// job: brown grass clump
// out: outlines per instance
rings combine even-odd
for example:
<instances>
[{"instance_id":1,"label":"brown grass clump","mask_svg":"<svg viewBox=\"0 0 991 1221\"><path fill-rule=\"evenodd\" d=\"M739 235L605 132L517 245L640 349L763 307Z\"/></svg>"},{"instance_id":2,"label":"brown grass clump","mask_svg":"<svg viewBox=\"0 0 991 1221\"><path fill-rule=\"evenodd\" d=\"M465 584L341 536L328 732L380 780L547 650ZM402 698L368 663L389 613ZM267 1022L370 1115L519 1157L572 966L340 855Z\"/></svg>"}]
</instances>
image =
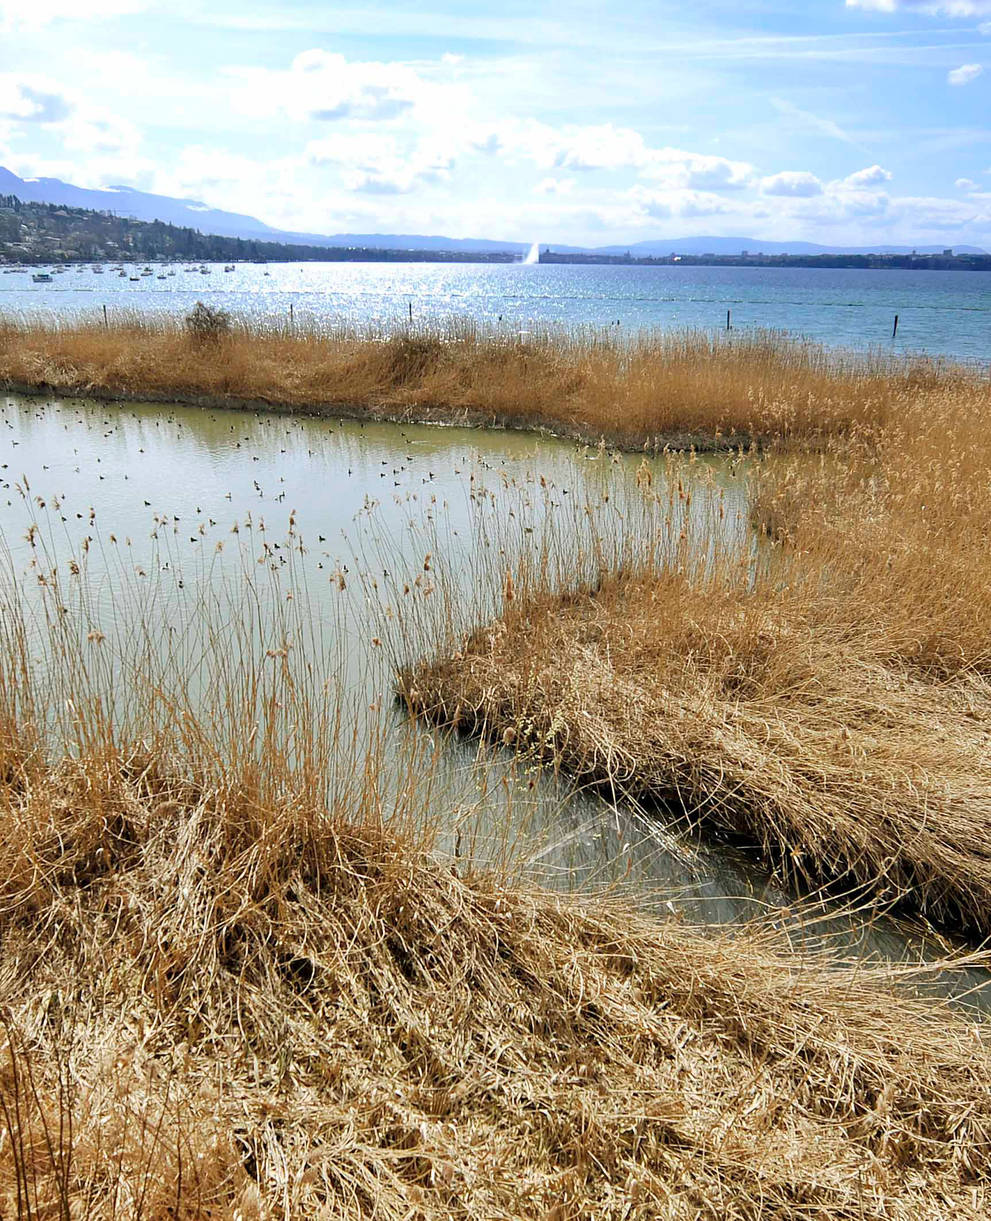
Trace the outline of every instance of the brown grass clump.
<instances>
[{"instance_id":1,"label":"brown grass clump","mask_svg":"<svg viewBox=\"0 0 991 1221\"><path fill-rule=\"evenodd\" d=\"M685 557L711 553L710 538L687 539L674 562L605 577L598 589L559 596L529 584L530 595L508 603L499 623L469 635L448 657L405 674L404 691L413 706L440 721L481 729L620 793L653 799L719 832L758 846L792 882L804 888L827 880L857 885L884 904L902 904L980 936L991 935L991 591L987 523L991 518L991 445L984 424L987 388L930 390L871 439L847 440L810 459L768 458L758 478L753 517L770 533L754 558L724 557L708 568Z\"/></svg>"},{"instance_id":2,"label":"brown grass clump","mask_svg":"<svg viewBox=\"0 0 991 1221\"><path fill-rule=\"evenodd\" d=\"M99 757L58 761L6 756L0 836L0 903L4 932L0 989L8 1046L0 1064L0 1197L4 1216L497 1218L602 1217L904 1218L985 1216L991 1155L991 1063L978 1028L942 1008L891 994L882 973L843 971L780 954L757 935L711 937L616 909L499 885L489 877L459 874L376 822L370 790L363 809L322 808L302 795L268 806L247 778L181 775L138 753L103 751Z\"/></svg>"},{"instance_id":3,"label":"brown grass clump","mask_svg":"<svg viewBox=\"0 0 991 1221\"><path fill-rule=\"evenodd\" d=\"M7 320L0 325L0 382L12 389L233 405L265 403L284 410L394 418L467 422L542 429L628 447L672 445L720 448L751 440L810 439L875 431L887 423L905 398L916 396L935 383L969 383L970 375L928 362L846 358L766 332L715 338L700 333L644 334L631 343L604 332L526 334L480 330L468 321L437 330L411 328L393 332L262 328L231 324L230 318L203 343L202 326L128 318L114 324L74 323L55 326Z\"/></svg>"}]
</instances>

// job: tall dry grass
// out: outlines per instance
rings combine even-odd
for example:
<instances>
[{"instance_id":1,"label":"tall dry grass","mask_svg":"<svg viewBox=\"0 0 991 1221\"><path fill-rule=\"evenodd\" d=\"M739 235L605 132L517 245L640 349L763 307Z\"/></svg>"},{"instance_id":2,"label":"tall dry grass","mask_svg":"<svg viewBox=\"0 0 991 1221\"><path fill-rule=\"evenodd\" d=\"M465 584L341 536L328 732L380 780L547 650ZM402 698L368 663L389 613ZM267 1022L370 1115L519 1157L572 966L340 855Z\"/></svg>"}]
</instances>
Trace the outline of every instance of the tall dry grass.
<instances>
[{"instance_id":1,"label":"tall dry grass","mask_svg":"<svg viewBox=\"0 0 991 1221\"><path fill-rule=\"evenodd\" d=\"M547 894L436 854L429 765L412 753L397 795L378 740L344 738L297 600L270 605L247 588L241 617L210 599L171 611L186 653L151 647L124 590L105 632L94 630L85 568L63 575L41 564L38 590L2 588L0 674L0 1213L16 1217L407 1218L826 1218L984 1217L991 1148L991 1065L982 1028L962 1014L898 991L893 969L839 968L826 959L788 953L770 930L709 934L643 916L618 903ZM191 656L203 670L202 700L188 690Z\"/></svg>"},{"instance_id":2,"label":"tall dry grass","mask_svg":"<svg viewBox=\"0 0 991 1221\"><path fill-rule=\"evenodd\" d=\"M467 320L444 327L380 331L344 326L325 330L236 324L205 337L174 321L125 316L106 327L101 322L52 324L6 319L0 325L0 383L16 389L103 396L233 404L263 403L278 409L538 428L628 447L675 445L720 448L752 440L809 439L872 432L886 425L902 402L947 381L969 383L973 375L924 360L837 356L816 345L761 331L714 337L701 333L644 333L632 341L598 329L518 333L480 328Z\"/></svg>"},{"instance_id":3,"label":"tall dry grass","mask_svg":"<svg viewBox=\"0 0 991 1221\"><path fill-rule=\"evenodd\" d=\"M404 673L403 690L413 707L439 721L482 731L625 795L659 802L676 816L752 845L800 888L835 882L858 887L879 904L906 907L983 938L991 934L991 574L987 525L991 517L991 441L986 426L988 388L951 382L899 399L882 429L829 442L815 455L768 455L756 473L751 515L764 541L735 555L714 545L711 520L681 523L681 543L673 552L641 538L640 561L605 565L599 580L563 594L525 563L499 620L452 643L448 655Z\"/></svg>"}]
</instances>

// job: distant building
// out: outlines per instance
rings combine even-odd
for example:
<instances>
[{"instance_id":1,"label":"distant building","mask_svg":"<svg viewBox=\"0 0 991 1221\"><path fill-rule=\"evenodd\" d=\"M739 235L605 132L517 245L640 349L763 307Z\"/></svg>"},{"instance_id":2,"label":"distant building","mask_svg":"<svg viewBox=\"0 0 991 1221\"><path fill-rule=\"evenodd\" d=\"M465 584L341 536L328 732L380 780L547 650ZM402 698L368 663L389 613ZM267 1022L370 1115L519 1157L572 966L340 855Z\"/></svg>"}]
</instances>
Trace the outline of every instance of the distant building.
<instances>
[{"instance_id":1,"label":"distant building","mask_svg":"<svg viewBox=\"0 0 991 1221\"><path fill-rule=\"evenodd\" d=\"M953 248L949 248L943 250L943 255L947 257L953 257Z\"/></svg>"}]
</instances>

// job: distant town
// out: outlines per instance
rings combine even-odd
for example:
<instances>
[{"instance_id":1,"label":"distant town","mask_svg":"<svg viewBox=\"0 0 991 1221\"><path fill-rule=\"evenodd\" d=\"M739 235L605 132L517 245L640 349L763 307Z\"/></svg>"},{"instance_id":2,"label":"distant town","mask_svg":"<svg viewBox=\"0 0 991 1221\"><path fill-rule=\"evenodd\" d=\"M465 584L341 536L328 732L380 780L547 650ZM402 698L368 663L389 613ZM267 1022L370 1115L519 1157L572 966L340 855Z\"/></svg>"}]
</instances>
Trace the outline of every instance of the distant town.
<instances>
[{"instance_id":1,"label":"distant town","mask_svg":"<svg viewBox=\"0 0 991 1221\"><path fill-rule=\"evenodd\" d=\"M991 254L955 253L951 247L939 253L880 253L766 254L759 250L743 250L738 254L713 253L637 256L630 253L623 255L585 254L568 252L558 253L548 248L540 250L539 263L601 264L663 266L676 265L697 266L714 265L740 267L848 268L861 269L959 270L991 271Z\"/></svg>"},{"instance_id":2,"label":"distant town","mask_svg":"<svg viewBox=\"0 0 991 1221\"><path fill-rule=\"evenodd\" d=\"M519 263L522 257L516 249L444 249L384 248L376 246L303 244L208 234L197 229L156 220L138 220L108 212L52 203L26 202L10 194L0 196L0 263L8 267L107 262L342 262ZM556 251L550 245L539 248L539 264L670 266L696 266L826 268L991 271L991 254L945 250L940 253L765 253L758 248L737 253L653 254Z\"/></svg>"}]
</instances>

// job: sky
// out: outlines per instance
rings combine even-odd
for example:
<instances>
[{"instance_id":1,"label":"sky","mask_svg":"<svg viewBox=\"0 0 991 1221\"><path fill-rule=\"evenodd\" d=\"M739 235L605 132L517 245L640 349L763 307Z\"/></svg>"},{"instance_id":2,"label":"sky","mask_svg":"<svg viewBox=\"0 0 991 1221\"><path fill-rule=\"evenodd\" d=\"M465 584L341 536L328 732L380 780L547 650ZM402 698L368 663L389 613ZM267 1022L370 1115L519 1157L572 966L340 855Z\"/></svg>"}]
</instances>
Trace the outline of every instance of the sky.
<instances>
[{"instance_id":1,"label":"sky","mask_svg":"<svg viewBox=\"0 0 991 1221\"><path fill-rule=\"evenodd\" d=\"M365 6L308 0L0 0L0 163L22 176L52 176L83 186L127 185L256 216L275 227L314 233L421 233L596 246L708 234L853 245L901 244L991 245L991 0L692 0L626 0L622 6L586 0L421 0L372 0Z\"/></svg>"}]
</instances>

